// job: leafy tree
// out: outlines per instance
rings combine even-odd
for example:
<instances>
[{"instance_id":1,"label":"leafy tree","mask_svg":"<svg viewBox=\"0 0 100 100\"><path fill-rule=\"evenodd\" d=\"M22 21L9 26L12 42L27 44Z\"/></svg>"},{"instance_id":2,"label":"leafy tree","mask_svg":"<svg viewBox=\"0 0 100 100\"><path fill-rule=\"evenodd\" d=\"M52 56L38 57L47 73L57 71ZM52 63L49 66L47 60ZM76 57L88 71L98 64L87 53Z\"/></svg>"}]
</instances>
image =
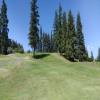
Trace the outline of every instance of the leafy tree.
<instances>
[{"instance_id":1,"label":"leafy tree","mask_svg":"<svg viewBox=\"0 0 100 100\"><path fill-rule=\"evenodd\" d=\"M79 61L83 61L87 60L88 56L88 54L85 46L84 37L82 30L82 26L80 14L78 12L77 19L77 33L78 47L78 52L76 54L78 55Z\"/></svg>"},{"instance_id":2,"label":"leafy tree","mask_svg":"<svg viewBox=\"0 0 100 100\"><path fill-rule=\"evenodd\" d=\"M100 49L99 47L98 52L97 61L100 61Z\"/></svg>"},{"instance_id":3,"label":"leafy tree","mask_svg":"<svg viewBox=\"0 0 100 100\"><path fill-rule=\"evenodd\" d=\"M2 54L6 54L5 55L7 54L8 44L8 24L7 11L7 6L4 0L3 0L1 10L1 50Z\"/></svg>"},{"instance_id":4,"label":"leafy tree","mask_svg":"<svg viewBox=\"0 0 100 100\"><path fill-rule=\"evenodd\" d=\"M39 31L38 27L39 23L39 18L38 20L39 16L38 11L37 0L32 0L31 3L31 15L30 26L29 39L29 43L33 51L33 57L35 57L35 53L39 39L39 33L38 35Z\"/></svg>"}]
</instances>

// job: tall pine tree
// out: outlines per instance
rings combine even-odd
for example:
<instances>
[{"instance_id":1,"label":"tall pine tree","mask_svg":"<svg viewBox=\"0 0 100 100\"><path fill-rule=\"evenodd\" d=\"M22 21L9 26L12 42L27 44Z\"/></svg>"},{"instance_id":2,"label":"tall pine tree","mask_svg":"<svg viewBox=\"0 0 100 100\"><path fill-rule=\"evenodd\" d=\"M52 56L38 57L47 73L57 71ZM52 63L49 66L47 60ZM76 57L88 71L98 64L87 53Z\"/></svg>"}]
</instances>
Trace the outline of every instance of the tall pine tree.
<instances>
[{"instance_id":1,"label":"tall pine tree","mask_svg":"<svg viewBox=\"0 0 100 100\"><path fill-rule=\"evenodd\" d=\"M53 43L54 41L53 50L56 52L58 52L58 38L59 40L58 33L58 13L56 9L55 14L55 15L53 27L54 28L53 31Z\"/></svg>"},{"instance_id":2,"label":"tall pine tree","mask_svg":"<svg viewBox=\"0 0 100 100\"><path fill-rule=\"evenodd\" d=\"M85 46L84 37L82 30L82 26L80 14L78 12L77 19L77 32L78 46L78 50L77 54L79 59L79 61L83 61L87 60L88 56L88 54Z\"/></svg>"},{"instance_id":3,"label":"tall pine tree","mask_svg":"<svg viewBox=\"0 0 100 100\"><path fill-rule=\"evenodd\" d=\"M91 61L94 61L94 58L92 50L91 53Z\"/></svg>"},{"instance_id":4,"label":"tall pine tree","mask_svg":"<svg viewBox=\"0 0 100 100\"><path fill-rule=\"evenodd\" d=\"M1 50L1 10L0 13L0 55L2 53Z\"/></svg>"},{"instance_id":5,"label":"tall pine tree","mask_svg":"<svg viewBox=\"0 0 100 100\"><path fill-rule=\"evenodd\" d=\"M39 39L39 31L38 27L39 23L39 18L38 20L39 16L37 2L37 0L32 0L31 3L31 15L30 26L29 39L29 43L33 51L33 57L35 57L35 53Z\"/></svg>"},{"instance_id":6,"label":"tall pine tree","mask_svg":"<svg viewBox=\"0 0 100 100\"><path fill-rule=\"evenodd\" d=\"M2 54L6 54L5 55L7 54L8 44L8 24L7 11L7 6L4 0L3 0L1 10L1 50Z\"/></svg>"},{"instance_id":7,"label":"tall pine tree","mask_svg":"<svg viewBox=\"0 0 100 100\"><path fill-rule=\"evenodd\" d=\"M43 52L50 52L50 38L49 34L45 33L43 33Z\"/></svg>"},{"instance_id":8,"label":"tall pine tree","mask_svg":"<svg viewBox=\"0 0 100 100\"><path fill-rule=\"evenodd\" d=\"M66 51L66 47L67 35L67 19L66 12L63 13L62 24L62 39L61 43L62 49L62 53L65 53Z\"/></svg>"},{"instance_id":9,"label":"tall pine tree","mask_svg":"<svg viewBox=\"0 0 100 100\"><path fill-rule=\"evenodd\" d=\"M76 36L75 29L74 20L71 10L70 10L68 14L68 31L66 45L66 55L67 59L72 60L70 61L74 61L75 57L74 58L75 54L74 56L75 52L74 49L75 51L75 42Z\"/></svg>"},{"instance_id":10,"label":"tall pine tree","mask_svg":"<svg viewBox=\"0 0 100 100\"><path fill-rule=\"evenodd\" d=\"M59 11L58 16L58 49L60 54L64 53L62 51L62 32L63 34L62 29L62 14L63 14L61 5L59 5L59 8L58 13Z\"/></svg>"},{"instance_id":11,"label":"tall pine tree","mask_svg":"<svg viewBox=\"0 0 100 100\"><path fill-rule=\"evenodd\" d=\"M98 52L97 61L99 61L100 63L100 49L99 47Z\"/></svg>"},{"instance_id":12,"label":"tall pine tree","mask_svg":"<svg viewBox=\"0 0 100 100\"><path fill-rule=\"evenodd\" d=\"M54 52L53 47L54 43L53 42L53 35L51 31L50 38L50 52Z\"/></svg>"},{"instance_id":13,"label":"tall pine tree","mask_svg":"<svg viewBox=\"0 0 100 100\"><path fill-rule=\"evenodd\" d=\"M43 34L42 27L40 27L40 31L39 38L39 51L42 52L43 50Z\"/></svg>"}]
</instances>

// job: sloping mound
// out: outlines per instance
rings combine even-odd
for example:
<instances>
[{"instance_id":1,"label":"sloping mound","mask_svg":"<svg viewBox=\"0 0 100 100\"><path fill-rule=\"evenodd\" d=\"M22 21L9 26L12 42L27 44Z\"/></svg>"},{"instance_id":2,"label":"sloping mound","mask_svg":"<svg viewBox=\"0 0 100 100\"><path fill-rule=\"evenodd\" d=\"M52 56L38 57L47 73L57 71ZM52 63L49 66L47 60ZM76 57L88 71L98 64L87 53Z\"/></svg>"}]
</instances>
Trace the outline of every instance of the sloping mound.
<instances>
[{"instance_id":1,"label":"sloping mound","mask_svg":"<svg viewBox=\"0 0 100 100\"><path fill-rule=\"evenodd\" d=\"M58 53L53 53L50 55L52 55L57 59L59 59L65 62L66 63L71 62L69 61L63 57Z\"/></svg>"}]
</instances>

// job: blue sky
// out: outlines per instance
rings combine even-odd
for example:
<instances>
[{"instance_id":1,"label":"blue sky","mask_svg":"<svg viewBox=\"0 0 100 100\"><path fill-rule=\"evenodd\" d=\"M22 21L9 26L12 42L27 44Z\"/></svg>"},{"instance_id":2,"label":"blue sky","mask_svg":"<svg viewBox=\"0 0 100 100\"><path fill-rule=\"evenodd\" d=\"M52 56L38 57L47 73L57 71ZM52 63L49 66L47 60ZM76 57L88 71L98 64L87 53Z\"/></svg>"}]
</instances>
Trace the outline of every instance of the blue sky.
<instances>
[{"instance_id":1,"label":"blue sky","mask_svg":"<svg viewBox=\"0 0 100 100\"><path fill-rule=\"evenodd\" d=\"M79 11L81 15L82 19L83 26L83 30L85 38L85 42L88 49L90 51L92 50L95 56L97 56L98 47L100 47L100 12L100 0L38 0L39 9L40 17L40 24L45 32L51 32L51 31L53 28L54 13L56 8L58 8L59 3L61 3L63 8L66 13L68 13L68 10L71 9L73 13L75 20L76 18L77 12ZM32 0L6 0L6 2L8 6L8 10L9 26L10 31L9 32L9 37L13 39L18 41L19 42L24 45L25 50L28 50L30 48L28 44L28 34L29 30L30 12L30 1ZM0 0L0 6L2 1L3 0Z\"/></svg>"}]
</instances>

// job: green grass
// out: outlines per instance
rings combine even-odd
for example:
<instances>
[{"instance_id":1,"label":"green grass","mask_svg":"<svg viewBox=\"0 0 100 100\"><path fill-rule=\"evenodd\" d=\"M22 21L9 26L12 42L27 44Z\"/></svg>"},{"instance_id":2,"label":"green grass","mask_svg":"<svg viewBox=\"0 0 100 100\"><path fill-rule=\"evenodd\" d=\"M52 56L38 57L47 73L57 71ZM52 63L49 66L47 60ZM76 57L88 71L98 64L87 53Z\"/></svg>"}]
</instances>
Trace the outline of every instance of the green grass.
<instances>
[{"instance_id":1,"label":"green grass","mask_svg":"<svg viewBox=\"0 0 100 100\"><path fill-rule=\"evenodd\" d=\"M41 59L32 59L30 55L26 54L20 55L22 54L11 54L13 55L4 56L0 56L0 100L100 100L100 63L72 63L59 56L58 54L52 54L41 57Z\"/></svg>"}]
</instances>

